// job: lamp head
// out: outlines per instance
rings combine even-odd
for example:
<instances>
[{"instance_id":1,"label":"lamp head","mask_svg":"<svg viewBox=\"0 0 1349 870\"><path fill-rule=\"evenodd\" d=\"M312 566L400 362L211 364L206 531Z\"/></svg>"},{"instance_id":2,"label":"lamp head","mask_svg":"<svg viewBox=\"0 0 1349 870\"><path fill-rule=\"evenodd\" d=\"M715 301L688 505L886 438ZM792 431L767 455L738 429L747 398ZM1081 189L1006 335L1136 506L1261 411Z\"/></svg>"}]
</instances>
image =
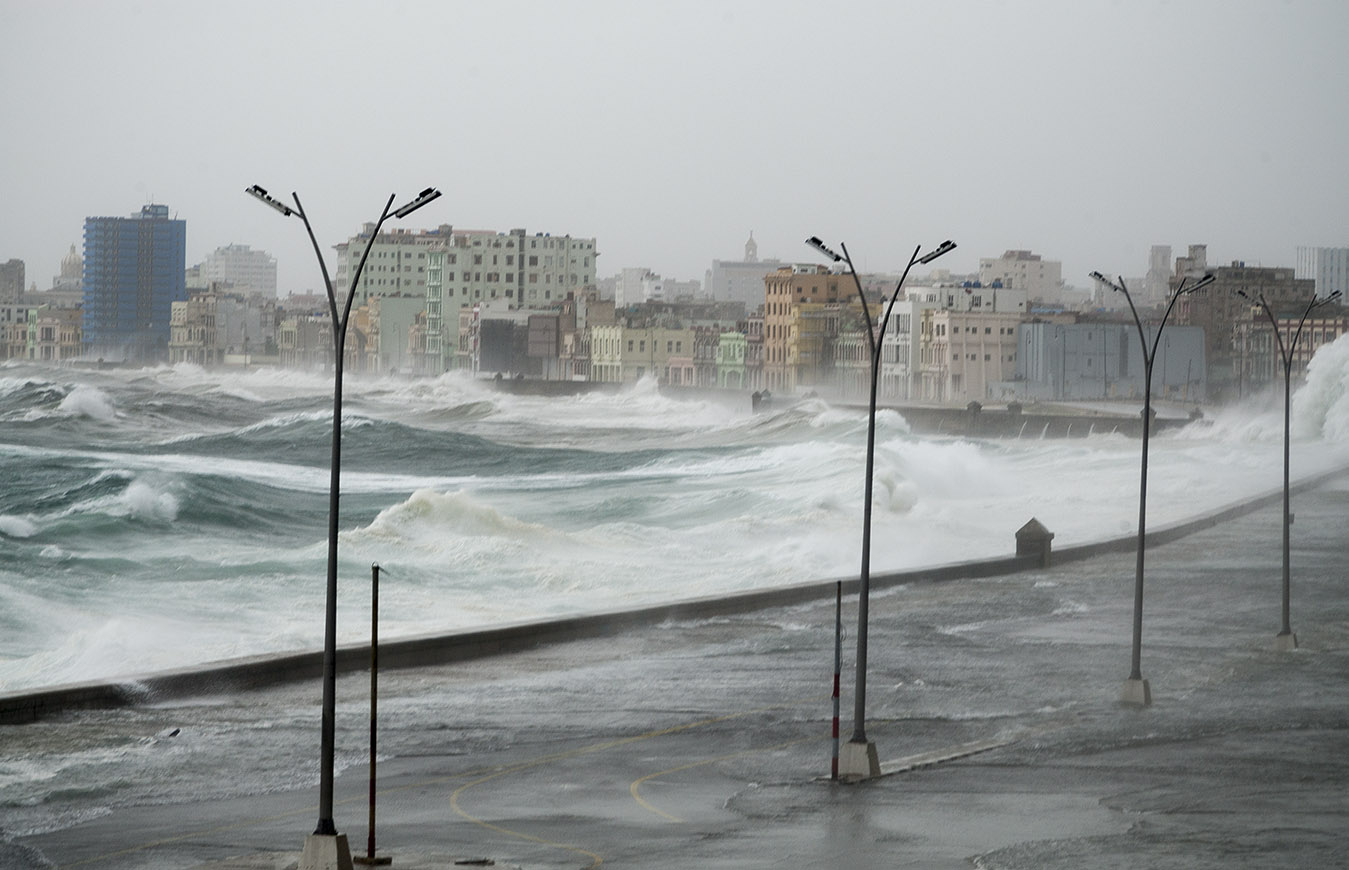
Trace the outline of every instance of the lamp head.
<instances>
[{"instance_id":1,"label":"lamp head","mask_svg":"<svg viewBox=\"0 0 1349 870\"><path fill-rule=\"evenodd\" d=\"M1211 284L1217 279L1214 273L1207 273L1197 282L1186 291L1189 292L1193 292Z\"/></svg>"},{"instance_id":2,"label":"lamp head","mask_svg":"<svg viewBox=\"0 0 1349 870\"><path fill-rule=\"evenodd\" d=\"M1112 291L1118 292L1122 289L1120 285L1099 271L1092 271L1088 276L1099 282L1109 285Z\"/></svg>"},{"instance_id":3,"label":"lamp head","mask_svg":"<svg viewBox=\"0 0 1349 870\"><path fill-rule=\"evenodd\" d=\"M418 194L416 198L393 212L393 216L401 219L427 204L442 195L441 192L431 187L428 187Z\"/></svg>"},{"instance_id":4,"label":"lamp head","mask_svg":"<svg viewBox=\"0 0 1349 870\"><path fill-rule=\"evenodd\" d=\"M949 252L957 247L956 243L950 240L946 240L940 244L937 248L917 260L918 264L927 264Z\"/></svg>"},{"instance_id":5,"label":"lamp head","mask_svg":"<svg viewBox=\"0 0 1349 870\"><path fill-rule=\"evenodd\" d=\"M821 239L817 236L813 236L806 239L806 244L820 252L835 262L843 261L843 257L825 245Z\"/></svg>"},{"instance_id":6,"label":"lamp head","mask_svg":"<svg viewBox=\"0 0 1349 870\"><path fill-rule=\"evenodd\" d=\"M294 215L294 210L288 206L272 197L266 190L255 184L248 188L246 188L246 192L280 213L284 216L288 217Z\"/></svg>"}]
</instances>

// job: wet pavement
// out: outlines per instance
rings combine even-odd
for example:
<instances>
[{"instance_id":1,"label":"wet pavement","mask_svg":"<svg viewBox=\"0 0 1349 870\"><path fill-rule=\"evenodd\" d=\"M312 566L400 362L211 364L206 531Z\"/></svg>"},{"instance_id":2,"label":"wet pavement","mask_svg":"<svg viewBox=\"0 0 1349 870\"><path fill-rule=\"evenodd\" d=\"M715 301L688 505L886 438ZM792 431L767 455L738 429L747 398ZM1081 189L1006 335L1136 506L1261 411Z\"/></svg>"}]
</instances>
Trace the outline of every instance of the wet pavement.
<instances>
[{"instance_id":1,"label":"wet pavement","mask_svg":"<svg viewBox=\"0 0 1349 870\"><path fill-rule=\"evenodd\" d=\"M1280 511L1268 508L1148 552L1142 668L1155 702L1143 710L1117 702L1129 665L1134 556L1123 554L1007 577L913 585L872 596L867 732L889 765L918 767L853 786L829 782L834 601L722 619L676 623L459 665L382 674L377 850L404 868L452 867L456 860L483 858L519 868L632 867L1208 868L1349 865L1349 484L1343 479L1294 501L1292 622L1302 647L1289 653L1274 650L1280 603ZM68 716L4 732L32 754L80 756L123 739L115 760L90 768L89 785L0 810L0 826L17 836L0 847L0 867L183 868L291 868L316 818L317 686L305 686ZM357 856L367 850L367 676L339 682L337 821ZM854 601L845 600L844 738L851 730Z\"/></svg>"}]
</instances>

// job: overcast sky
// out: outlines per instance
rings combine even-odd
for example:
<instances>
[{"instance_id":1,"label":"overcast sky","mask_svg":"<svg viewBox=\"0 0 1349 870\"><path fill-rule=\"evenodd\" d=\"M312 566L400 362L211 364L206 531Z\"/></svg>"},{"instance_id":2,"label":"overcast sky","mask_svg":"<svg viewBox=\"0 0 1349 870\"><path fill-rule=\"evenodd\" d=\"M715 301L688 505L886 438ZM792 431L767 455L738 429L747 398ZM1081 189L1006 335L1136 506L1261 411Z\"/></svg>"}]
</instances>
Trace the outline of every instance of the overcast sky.
<instances>
[{"instance_id":1,"label":"overcast sky","mask_svg":"<svg viewBox=\"0 0 1349 870\"><path fill-rule=\"evenodd\" d=\"M805 236L846 242L860 269L900 269L914 247L952 238L961 246L939 264L972 272L981 258L1019 247L1062 262L1065 280L1085 287L1087 271L1142 275L1150 245L1208 243L1210 261L1292 266L1297 245L1349 245L1349 3L1338 0L915 2L332 2L243 2L0 0L0 260L22 258L30 282L47 289L70 243L81 247L85 216L128 216L148 202L164 203L187 222L187 264L230 242L266 249L278 259L280 292L321 287L302 224L267 210L242 192L254 182L284 197L298 190L326 252L375 218L391 192L402 201L433 185L445 196L407 220L412 229L438 225L596 237L600 277L641 265L676 279L702 278L712 259L738 259L752 230L763 258L810 261Z\"/></svg>"}]
</instances>

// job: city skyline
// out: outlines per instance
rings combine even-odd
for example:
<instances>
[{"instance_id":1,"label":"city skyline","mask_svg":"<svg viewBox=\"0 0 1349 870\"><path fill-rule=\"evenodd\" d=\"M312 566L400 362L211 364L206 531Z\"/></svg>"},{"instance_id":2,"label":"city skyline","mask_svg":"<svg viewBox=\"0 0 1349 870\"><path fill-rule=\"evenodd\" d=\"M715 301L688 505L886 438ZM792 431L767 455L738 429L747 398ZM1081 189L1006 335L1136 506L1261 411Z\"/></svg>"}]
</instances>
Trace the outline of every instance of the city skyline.
<instances>
[{"instance_id":1,"label":"city skyline","mask_svg":"<svg viewBox=\"0 0 1349 870\"><path fill-rule=\"evenodd\" d=\"M954 237L962 246L943 265L958 273L976 272L979 259L1022 248L1062 262L1065 282L1086 287L1088 270L1141 276L1152 244L1208 244L1211 262L1292 266L1298 246L1344 246L1338 208L1349 192L1340 164L1349 129L1334 88L1349 66L1338 44L1349 10L1329 2L1134 4L1038 2L1013 6L972 1L913 8L859 1L826 11L799 2L647 8L596 2L561 9L534 3L478 8L406 3L374 11L348 3L273 6L239 1L208 9L164 3L9 3L0 12L12 48L0 61L8 82L0 107L16 132L0 146L8 203L0 223L0 259L24 259L29 282L45 287L88 216L125 216L154 201L188 222L187 262L199 263L218 246L241 243L276 256L281 293L319 288L306 238L242 194L249 184L303 196L326 254L374 217L390 192L406 197L431 184L446 197L409 226L507 230L521 226L598 240L600 276L641 265L672 279L700 279L713 259L737 259L751 230L762 257L810 263L805 236L847 241L860 270L897 271L914 247ZM94 102L86 94L95 77L144 67L146 74Z\"/></svg>"}]
</instances>

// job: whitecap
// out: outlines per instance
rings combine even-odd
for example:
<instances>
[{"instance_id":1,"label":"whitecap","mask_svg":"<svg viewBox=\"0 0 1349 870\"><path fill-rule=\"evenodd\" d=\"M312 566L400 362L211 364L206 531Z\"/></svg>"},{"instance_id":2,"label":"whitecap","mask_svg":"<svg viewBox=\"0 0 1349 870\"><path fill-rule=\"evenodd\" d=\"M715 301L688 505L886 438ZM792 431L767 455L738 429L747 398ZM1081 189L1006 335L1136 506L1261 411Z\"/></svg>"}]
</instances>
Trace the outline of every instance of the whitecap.
<instances>
[{"instance_id":1,"label":"whitecap","mask_svg":"<svg viewBox=\"0 0 1349 870\"><path fill-rule=\"evenodd\" d=\"M0 534L12 538L27 538L37 533L39 527L28 518L9 515L0 515Z\"/></svg>"}]
</instances>

